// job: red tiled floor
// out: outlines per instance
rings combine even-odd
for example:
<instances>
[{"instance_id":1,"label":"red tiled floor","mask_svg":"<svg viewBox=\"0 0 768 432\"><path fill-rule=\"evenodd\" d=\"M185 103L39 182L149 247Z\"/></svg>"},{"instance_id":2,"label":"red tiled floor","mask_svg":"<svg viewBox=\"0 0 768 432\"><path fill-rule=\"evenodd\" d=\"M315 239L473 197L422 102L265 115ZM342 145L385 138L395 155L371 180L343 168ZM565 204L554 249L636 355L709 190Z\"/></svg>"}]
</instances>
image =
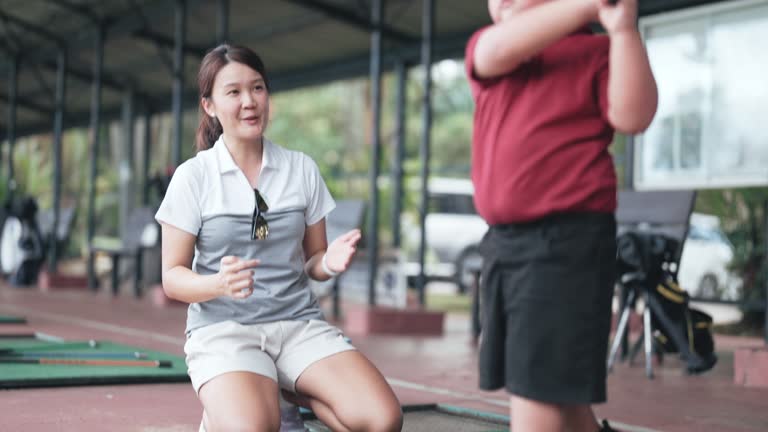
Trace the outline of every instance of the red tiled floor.
<instances>
[{"instance_id":1,"label":"red tiled floor","mask_svg":"<svg viewBox=\"0 0 768 432\"><path fill-rule=\"evenodd\" d=\"M657 379L646 380L641 363L633 368L621 363L608 380L609 402L596 408L598 415L631 426L631 430L726 432L768 431L768 389L745 388L733 384L733 349L740 346L763 346L761 340L730 337L717 337L721 360L713 370L701 376L688 376L682 373L678 359L668 356L663 367L656 367ZM0 413L4 413L0 431L139 431L170 432L197 431L201 409L189 384L148 384L139 385L72 387L0 391ZM0 313L25 316L34 330L69 339L104 339L182 355L183 333L186 311L184 307L156 308L149 299L137 300L127 297L111 298L104 294L56 291L44 293L31 289L15 289L0 285ZM450 316L447 320L445 336L440 337L356 336L353 342L375 362L389 380L403 404L443 403L507 415L508 395L502 391L488 393L477 390L476 348L469 343L469 324L465 317Z\"/></svg>"}]
</instances>

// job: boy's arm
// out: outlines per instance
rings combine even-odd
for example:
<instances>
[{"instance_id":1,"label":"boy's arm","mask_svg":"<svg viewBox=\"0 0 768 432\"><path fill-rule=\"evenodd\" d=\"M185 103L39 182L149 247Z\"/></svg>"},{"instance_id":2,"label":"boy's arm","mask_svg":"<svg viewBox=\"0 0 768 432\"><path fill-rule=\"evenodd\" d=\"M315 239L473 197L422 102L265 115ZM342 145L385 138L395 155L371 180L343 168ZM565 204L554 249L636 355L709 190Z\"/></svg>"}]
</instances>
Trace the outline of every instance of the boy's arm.
<instances>
[{"instance_id":1,"label":"boy's arm","mask_svg":"<svg viewBox=\"0 0 768 432\"><path fill-rule=\"evenodd\" d=\"M637 0L620 0L616 6L611 6L608 0L598 0L602 2L599 11L600 20L610 36L610 49L608 91L608 119L616 130L625 133L634 134L644 131L650 124L656 111L658 99L656 84L642 39L636 25L637 13Z\"/></svg>"},{"instance_id":2,"label":"boy's arm","mask_svg":"<svg viewBox=\"0 0 768 432\"><path fill-rule=\"evenodd\" d=\"M473 56L474 72L477 77L485 79L506 74L554 42L583 26L595 18L597 10L595 0L554 0L526 9L505 20L498 22L487 29L478 39Z\"/></svg>"}]
</instances>

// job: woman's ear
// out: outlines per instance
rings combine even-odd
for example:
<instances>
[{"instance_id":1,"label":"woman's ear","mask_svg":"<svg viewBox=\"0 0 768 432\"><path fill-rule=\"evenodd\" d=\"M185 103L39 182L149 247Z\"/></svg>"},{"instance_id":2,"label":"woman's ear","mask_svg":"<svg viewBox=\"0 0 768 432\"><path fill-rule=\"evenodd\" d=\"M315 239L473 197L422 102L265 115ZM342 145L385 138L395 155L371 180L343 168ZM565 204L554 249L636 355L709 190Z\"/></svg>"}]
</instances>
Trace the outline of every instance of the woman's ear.
<instances>
[{"instance_id":1,"label":"woman's ear","mask_svg":"<svg viewBox=\"0 0 768 432\"><path fill-rule=\"evenodd\" d=\"M201 104L206 114L213 118L215 118L216 117L212 102L209 98L205 98L205 97L201 99Z\"/></svg>"}]
</instances>

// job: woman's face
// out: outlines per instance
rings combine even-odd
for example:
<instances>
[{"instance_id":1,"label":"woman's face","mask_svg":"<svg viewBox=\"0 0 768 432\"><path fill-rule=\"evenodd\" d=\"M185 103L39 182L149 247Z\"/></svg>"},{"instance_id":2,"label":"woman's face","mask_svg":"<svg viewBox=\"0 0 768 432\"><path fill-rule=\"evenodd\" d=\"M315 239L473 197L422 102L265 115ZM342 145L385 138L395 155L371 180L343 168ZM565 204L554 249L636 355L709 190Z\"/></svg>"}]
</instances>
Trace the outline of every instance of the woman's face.
<instances>
[{"instance_id":1,"label":"woman's face","mask_svg":"<svg viewBox=\"0 0 768 432\"><path fill-rule=\"evenodd\" d=\"M236 140L249 141L261 139L268 123L269 111L269 96L264 79L260 73L244 64L235 62L231 62L218 71L216 76L210 98L203 100L203 106L207 114L216 117L222 126L224 134Z\"/></svg>"}]
</instances>

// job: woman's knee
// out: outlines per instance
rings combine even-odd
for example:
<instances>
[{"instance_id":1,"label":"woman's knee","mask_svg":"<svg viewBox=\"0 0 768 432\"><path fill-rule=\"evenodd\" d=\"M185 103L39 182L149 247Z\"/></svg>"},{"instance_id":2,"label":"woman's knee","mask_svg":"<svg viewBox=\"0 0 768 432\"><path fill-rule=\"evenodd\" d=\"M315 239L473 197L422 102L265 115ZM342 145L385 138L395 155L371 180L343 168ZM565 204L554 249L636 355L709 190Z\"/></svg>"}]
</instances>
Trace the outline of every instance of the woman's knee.
<instances>
[{"instance_id":1,"label":"woman's knee","mask_svg":"<svg viewBox=\"0 0 768 432\"><path fill-rule=\"evenodd\" d=\"M278 413L271 413L262 416L248 415L247 414L235 416L222 416L218 418L208 415L206 425L206 432L278 432L280 428L280 417Z\"/></svg>"},{"instance_id":2,"label":"woman's knee","mask_svg":"<svg viewBox=\"0 0 768 432\"><path fill-rule=\"evenodd\" d=\"M402 411L398 405L394 407L380 406L379 407L373 406L366 410L359 410L346 416L342 415L340 421L346 425L351 430L357 432L397 432L402 429L403 421Z\"/></svg>"},{"instance_id":3,"label":"woman's knee","mask_svg":"<svg viewBox=\"0 0 768 432\"><path fill-rule=\"evenodd\" d=\"M368 431L375 432L397 432L401 431L403 424L403 416L402 411L398 405L397 409L390 409L384 412L376 413Z\"/></svg>"}]
</instances>

